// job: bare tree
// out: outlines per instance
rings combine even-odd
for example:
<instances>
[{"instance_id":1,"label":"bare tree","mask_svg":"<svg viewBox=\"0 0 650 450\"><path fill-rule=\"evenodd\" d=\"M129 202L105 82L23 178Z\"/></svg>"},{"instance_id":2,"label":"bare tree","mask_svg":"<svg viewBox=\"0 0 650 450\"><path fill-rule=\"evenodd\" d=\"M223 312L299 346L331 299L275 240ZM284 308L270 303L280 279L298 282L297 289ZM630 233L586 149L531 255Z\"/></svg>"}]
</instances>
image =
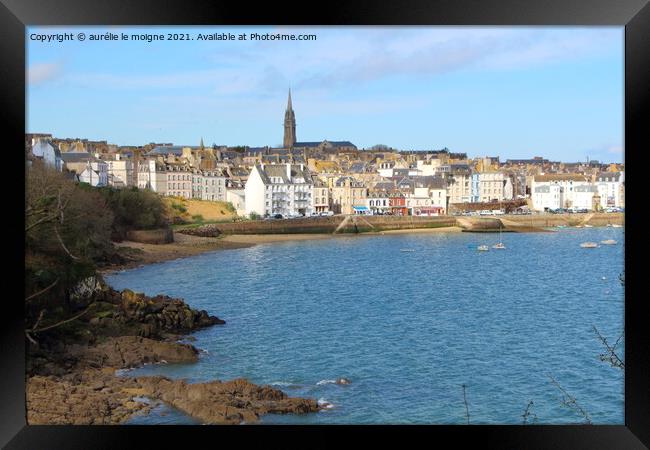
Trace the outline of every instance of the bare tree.
<instances>
[{"instance_id":1,"label":"bare tree","mask_svg":"<svg viewBox=\"0 0 650 450\"><path fill-rule=\"evenodd\" d=\"M532 419L533 423L537 421L537 415L531 412L531 407L533 406L533 402L534 401L530 400L522 416L523 418L523 425L527 425L528 424L528 420L532 415Z\"/></svg>"},{"instance_id":2,"label":"bare tree","mask_svg":"<svg viewBox=\"0 0 650 450\"><path fill-rule=\"evenodd\" d=\"M467 399L466 394L466 385L464 384L462 385L463 391L463 396L466 412L466 417L468 426L470 423L470 417Z\"/></svg>"},{"instance_id":3,"label":"bare tree","mask_svg":"<svg viewBox=\"0 0 650 450\"><path fill-rule=\"evenodd\" d=\"M610 345L605 337L601 335L599 331L596 326L592 326L592 327L598 338L605 348L607 352L599 354L600 361L611 363L609 364L613 367L617 367L624 370L625 366L623 361L616 352L616 349L619 344L624 336L624 332L620 335L613 345Z\"/></svg>"},{"instance_id":4,"label":"bare tree","mask_svg":"<svg viewBox=\"0 0 650 450\"><path fill-rule=\"evenodd\" d=\"M552 383L561 391L562 395L561 401L563 405L573 410L579 414L584 418L586 424L592 424L589 414L578 404L577 399L570 394L561 386L557 380L550 375L548 375Z\"/></svg>"}]
</instances>

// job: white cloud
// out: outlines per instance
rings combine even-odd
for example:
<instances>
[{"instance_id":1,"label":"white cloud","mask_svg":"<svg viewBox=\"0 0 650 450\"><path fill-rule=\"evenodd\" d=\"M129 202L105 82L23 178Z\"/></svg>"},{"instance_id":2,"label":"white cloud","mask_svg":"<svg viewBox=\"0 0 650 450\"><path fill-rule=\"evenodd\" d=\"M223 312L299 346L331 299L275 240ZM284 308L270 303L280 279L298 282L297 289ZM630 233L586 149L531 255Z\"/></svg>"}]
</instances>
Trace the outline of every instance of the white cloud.
<instances>
[{"instance_id":1,"label":"white cloud","mask_svg":"<svg viewBox=\"0 0 650 450\"><path fill-rule=\"evenodd\" d=\"M62 71L62 63L36 63L31 65L27 70L27 77L29 85L37 85L49 80L55 79Z\"/></svg>"}]
</instances>

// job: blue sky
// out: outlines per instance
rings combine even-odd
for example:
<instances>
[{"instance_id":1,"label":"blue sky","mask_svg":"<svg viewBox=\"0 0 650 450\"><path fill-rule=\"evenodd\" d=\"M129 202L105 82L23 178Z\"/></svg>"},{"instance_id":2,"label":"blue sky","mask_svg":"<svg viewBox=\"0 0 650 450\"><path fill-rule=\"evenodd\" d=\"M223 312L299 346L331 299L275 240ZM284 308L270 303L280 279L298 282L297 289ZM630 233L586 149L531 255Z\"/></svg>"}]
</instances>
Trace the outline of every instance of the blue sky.
<instances>
[{"instance_id":1,"label":"blue sky","mask_svg":"<svg viewBox=\"0 0 650 450\"><path fill-rule=\"evenodd\" d=\"M120 145L140 145L150 142L172 142L179 145L198 145L201 136L207 145L281 145L287 90L291 87L299 141L349 140L362 149L381 143L402 149L440 149L506 158L542 156L555 160L576 161L588 158L609 162L623 162L624 89L623 27L156 27L105 27L28 27L27 36L27 132L47 132L59 137L77 137L108 141ZM154 42L114 41L90 41L88 36L107 32L132 34L187 33L195 40L198 33L269 33L316 34L317 41L158 41ZM86 33L86 41L40 42L30 39L31 34Z\"/></svg>"}]
</instances>

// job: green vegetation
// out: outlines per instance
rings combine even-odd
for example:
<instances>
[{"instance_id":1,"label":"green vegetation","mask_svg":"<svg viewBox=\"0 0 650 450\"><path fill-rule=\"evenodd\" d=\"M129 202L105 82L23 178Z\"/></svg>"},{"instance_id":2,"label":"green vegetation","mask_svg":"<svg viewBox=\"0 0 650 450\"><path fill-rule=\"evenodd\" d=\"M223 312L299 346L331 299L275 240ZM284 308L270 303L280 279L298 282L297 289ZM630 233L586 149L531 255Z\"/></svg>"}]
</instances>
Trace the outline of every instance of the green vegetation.
<instances>
[{"instance_id":1,"label":"green vegetation","mask_svg":"<svg viewBox=\"0 0 650 450\"><path fill-rule=\"evenodd\" d=\"M187 208L183 205L172 201L171 203L171 207L181 213L185 213L187 212Z\"/></svg>"},{"instance_id":2,"label":"green vegetation","mask_svg":"<svg viewBox=\"0 0 650 450\"><path fill-rule=\"evenodd\" d=\"M41 162L35 162L27 172L25 204L25 299L27 323L41 326L32 326L31 331L37 331L60 317L70 318L70 312L79 308L73 300L75 290L80 282L97 277L97 267L123 260L111 240L123 238L130 229L152 229L167 226L166 208L155 193L134 188L119 190L111 188L94 188L88 185L75 183L64 174L43 166Z\"/></svg>"},{"instance_id":3,"label":"green vegetation","mask_svg":"<svg viewBox=\"0 0 650 450\"><path fill-rule=\"evenodd\" d=\"M98 191L105 199L107 207L113 212L114 218L112 225L113 237L116 240L123 240L126 236L126 232L130 230L141 229L153 229L166 227L168 224L167 213L165 206L156 193L146 190L141 190L136 187L124 189L117 189L110 187L95 188L85 187L85 189L92 189Z\"/></svg>"}]
</instances>

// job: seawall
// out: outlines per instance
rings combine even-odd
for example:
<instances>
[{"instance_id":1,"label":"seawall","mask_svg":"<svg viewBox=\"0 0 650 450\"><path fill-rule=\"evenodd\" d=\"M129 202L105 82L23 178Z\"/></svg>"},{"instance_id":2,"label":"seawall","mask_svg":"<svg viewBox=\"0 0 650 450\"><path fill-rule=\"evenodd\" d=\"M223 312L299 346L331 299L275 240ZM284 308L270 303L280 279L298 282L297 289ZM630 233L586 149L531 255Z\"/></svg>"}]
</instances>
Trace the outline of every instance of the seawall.
<instances>
[{"instance_id":1,"label":"seawall","mask_svg":"<svg viewBox=\"0 0 650 450\"><path fill-rule=\"evenodd\" d=\"M388 230L428 228L448 227L456 226L456 219L452 216L424 217L400 216L332 216L295 219L280 219L211 224L196 228L177 230L181 233L202 236L217 236L221 234L287 234L320 233L324 234L333 233L353 233L376 232Z\"/></svg>"},{"instance_id":2,"label":"seawall","mask_svg":"<svg viewBox=\"0 0 650 450\"><path fill-rule=\"evenodd\" d=\"M624 213L591 213L589 214L578 214L508 215L483 217L453 216L420 217L408 216L340 216L265 220L210 224L195 228L181 229L178 233L200 236L212 237L224 234L307 234L356 233L377 232L390 230L450 227L458 226L467 231L482 231L487 232L503 230L516 232L543 231L545 227L552 227L560 225L571 226L587 225L604 226L610 224L624 225Z\"/></svg>"}]
</instances>

